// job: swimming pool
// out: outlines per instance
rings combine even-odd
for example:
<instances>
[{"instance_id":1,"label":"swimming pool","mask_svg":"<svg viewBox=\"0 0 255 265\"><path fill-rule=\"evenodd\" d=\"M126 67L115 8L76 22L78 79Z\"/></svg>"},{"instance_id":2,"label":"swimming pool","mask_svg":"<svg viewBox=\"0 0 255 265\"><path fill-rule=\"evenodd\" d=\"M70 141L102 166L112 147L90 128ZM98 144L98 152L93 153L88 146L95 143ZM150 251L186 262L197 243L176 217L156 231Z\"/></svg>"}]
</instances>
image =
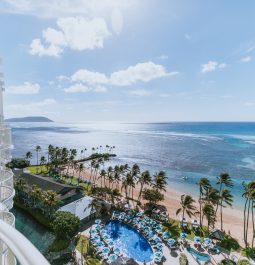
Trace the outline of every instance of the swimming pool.
<instances>
[{"instance_id":1,"label":"swimming pool","mask_svg":"<svg viewBox=\"0 0 255 265\"><path fill-rule=\"evenodd\" d=\"M201 253L192 248L187 248L187 251L193 255L198 261L207 262L211 260L210 256L207 254Z\"/></svg>"},{"instance_id":2,"label":"swimming pool","mask_svg":"<svg viewBox=\"0 0 255 265\"><path fill-rule=\"evenodd\" d=\"M153 256L153 252L151 247L147 240L136 230L130 226L124 223L118 221L112 220L106 224L105 228L107 232L111 237L114 242L114 245L120 249L126 256L140 262L149 262L152 260Z\"/></svg>"}]
</instances>

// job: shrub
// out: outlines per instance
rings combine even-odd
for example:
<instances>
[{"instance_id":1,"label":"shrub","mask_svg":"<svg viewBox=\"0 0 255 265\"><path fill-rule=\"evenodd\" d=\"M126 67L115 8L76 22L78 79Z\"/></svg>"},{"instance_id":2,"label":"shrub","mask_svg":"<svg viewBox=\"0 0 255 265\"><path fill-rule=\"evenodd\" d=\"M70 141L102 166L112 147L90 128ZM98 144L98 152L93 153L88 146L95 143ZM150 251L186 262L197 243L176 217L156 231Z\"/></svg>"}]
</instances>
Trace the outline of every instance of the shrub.
<instances>
[{"instance_id":1,"label":"shrub","mask_svg":"<svg viewBox=\"0 0 255 265\"><path fill-rule=\"evenodd\" d=\"M222 260L219 264L218 262L218 265L235 265L237 264L233 261L228 259L226 259Z\"/></svg>"},{"instance_id":2,"label":"shrub","mask_svg":"<svg viewBox=\"0 0 255 265\"><path fill-rule=\"evenodd\" d=\"M226 249L230 251L232 250L236 250L240 248L240 246L238 242L233 238L229 236L225 236L224 240L221 241L220 245L221 247Z\"/></svg>"},{"instance_id":3,"label":"shrub","mask_svg":"<svg viewBox=\"0 0 255 265\"><path fill-rule=\"evenodd\" d=\"M181 253L179 260L179 264L182 265L188 265L188 261L187 256L183 253Z\"/></svg>"},{"instance_id":4,"label":"shrub","mask_svg":"<svg viewBox=\"0 0 255 265\"><path fill-rule=\"evenodd\" d=\"M240 260L238 263L238 265L250 265L250 262L248 260L242 259L244 260Z\"/></svg>"},{"instance_id":5,"label":"shrub","mask_svg":"<svg viewBox=\"0 0 255 265\"><path fill-rule=\"evenodd\" d=\"M73 237L79 228L80 222L79 218L68 212L60 211L55 214L55 217L52 224L53 230L57 238L65 239L69 239Z\"/></svg>"},{"instance_id":6,"label":"shrub","mask_svg":"<svg viewBox=\"0 0 255 265\"><path fill-rule=\"evenodd\" d=\"M51 252L58 252L62 250L67 248L69 246L70 242L68 239L55 239L53 243L50 245L49 250Z\"/></svg>"},{"instance_id":7,"label":"shrub","mask_svg":"<svg viewBox=\"0 0 255 265\"><path fill-rule=\"evenodd\" d=\"M23 158L13 158L10 162L6 164L6 168L7 167L11 169L18 168L18 169L22 169L28 167L30 164L31 163L27 160Z\"/></svg>"}]
</instances>

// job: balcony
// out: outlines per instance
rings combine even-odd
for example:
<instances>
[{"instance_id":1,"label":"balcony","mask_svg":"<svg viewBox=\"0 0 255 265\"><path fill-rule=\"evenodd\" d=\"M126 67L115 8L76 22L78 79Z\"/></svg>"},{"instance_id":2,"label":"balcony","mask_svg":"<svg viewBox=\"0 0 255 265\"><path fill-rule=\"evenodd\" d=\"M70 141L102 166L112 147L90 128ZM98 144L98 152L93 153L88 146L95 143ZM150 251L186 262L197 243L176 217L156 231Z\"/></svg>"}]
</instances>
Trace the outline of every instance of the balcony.
<instances>
[{"instance_id":1,"label":"balcony","mask_svg":"<svg viewBox=\"0 0 255 265\"><path fill-rule=\"evenodd\" d=\"M12 265L16 264L14 257L14 255L21 265L50 265L40 252L36 249L32 243L24 237L21 233L16 230L11 226L0 220L0 238L1 242L8 247L8 251L2 253L2 265Z\"/></svg>"},{"instance_id":2,"label":"balcony","mask_svg":"<svg viewBox=\"0 0 255 265\"><path fill-rule=\"evenodd\" d=\"M15 195L15 190L13 188L6 186L0 186L0 203L4 204L7 208L8 209L10 210L13 206L13 198Z\"/></svg>"}]
</instances>

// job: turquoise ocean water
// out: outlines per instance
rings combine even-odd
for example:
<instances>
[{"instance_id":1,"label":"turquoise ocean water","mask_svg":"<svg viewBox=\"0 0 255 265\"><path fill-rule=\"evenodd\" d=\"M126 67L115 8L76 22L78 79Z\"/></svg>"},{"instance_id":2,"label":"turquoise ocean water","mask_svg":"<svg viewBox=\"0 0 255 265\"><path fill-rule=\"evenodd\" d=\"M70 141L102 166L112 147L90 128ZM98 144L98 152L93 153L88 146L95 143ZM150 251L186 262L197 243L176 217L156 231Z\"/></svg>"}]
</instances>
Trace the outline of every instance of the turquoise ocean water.
<instances>
[{"instance_id":1,"label":"turquoise ocean water","mask_svg":"<svg viewBox=\"0 0 255 265\"><path fill-rule=\"evenodd\" d=\"M115 152L118 156L111 163L115 164L128 163L136 163L140 165L142 169L148 169L153 172L164 169L167 173L169 186L173 187L183 192L197 195L197 183L200 177L207 177L215 184L216 178L221 172L227 172L233 177L235 185L233 191L235 198L235 205L240 208L242 204L242 182L247 181L254 180L255 160L255 123L207 123L152 123L148 124L106 123L78 123L74 124L68 123L12 123L13 141L14 147L13 152L13 156L19 156L23 155L28 151L33 151L38 143L44 150L50 144L80 149L86 147L89 151L94 146L106 145L116 146ZM183 175L188 178L185 181Z\"/></svg>"}]
</instances>

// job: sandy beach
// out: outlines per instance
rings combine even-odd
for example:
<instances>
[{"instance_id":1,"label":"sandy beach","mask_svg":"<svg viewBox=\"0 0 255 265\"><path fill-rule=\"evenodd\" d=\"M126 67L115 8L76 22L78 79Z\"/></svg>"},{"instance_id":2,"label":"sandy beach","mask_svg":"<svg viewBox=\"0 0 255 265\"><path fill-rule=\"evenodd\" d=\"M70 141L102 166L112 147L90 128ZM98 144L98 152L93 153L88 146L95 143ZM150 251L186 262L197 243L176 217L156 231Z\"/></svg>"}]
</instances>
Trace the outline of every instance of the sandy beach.
<instances>
[{"instance_id":1,"label":"sandy beach","mask_svg":"<svg viewBox=\"0 0 255 265\"><path fill-rule=\"evenodd\" d=\"M244 247L243 232L243 211L233 208L223 208L223 228L226 233L237 239L240 245ZM173 188L168 187L164 195L164 200L161 204L165 205L168 211L170 219L180 220L180 216L176 216L176 211L180 206L180 198L183 193ZM90 174L90 169L85 169L82 174L83 178L89 180ZM220 228L220 218L218 215L217 222L214 228ZM138 195L139 189L139 185L134 191L134 199ZM252 225L250 221L249 229L249 233L250 239L252 235ZM100 185L100 181L97 181L97 184ZM198 198L193 197L197 202ZM196 203L196 207L199 207L198 203ZM76 171L75 175L78 176L78 174ZM185 217L189 220L188 216ZM206 220L203 222L206 223Z\"/></svg>"}]
</instances>

